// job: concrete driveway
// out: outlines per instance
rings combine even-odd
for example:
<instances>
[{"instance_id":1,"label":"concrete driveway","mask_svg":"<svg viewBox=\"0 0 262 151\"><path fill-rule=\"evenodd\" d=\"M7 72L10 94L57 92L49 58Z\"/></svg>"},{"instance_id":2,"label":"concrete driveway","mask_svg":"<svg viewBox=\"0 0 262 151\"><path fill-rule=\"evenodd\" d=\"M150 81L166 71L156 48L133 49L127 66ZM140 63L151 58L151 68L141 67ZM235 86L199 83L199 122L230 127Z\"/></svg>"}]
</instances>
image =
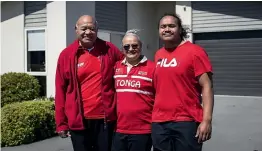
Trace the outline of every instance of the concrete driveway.
<instances>
[{"instance_id":1,"label":"concrete driveway","mask_svg":"<svg viewBox=\"0 0 262 151\"><path fill-rule=\"evenodd\" d=\"M213 134L211 140L204 144L203 151L262 151L262 98L256 97L236 97L220 96L216 96L215 99L214 120L213 123ZM70 139L62 139L58 137L53 138L38 142L27 145L22 145L22 146L2 148L2 151L73 151L71 141Z\"/></svg>"},{"instance_id":2,"label":"concrete driveway","mask_svg":"<svg viewBox=\"0 0 262 151\"><path fill-rule=\"evenodd\" d=\"M12 147L8 147L2 148L2 151L73 151L72 144L71 145L71 140L69 138L63 139L62 139L59 137L54 137L49 139L48 139L34 143L25 145L18 146Z\"/></svg>"}]
</instances>

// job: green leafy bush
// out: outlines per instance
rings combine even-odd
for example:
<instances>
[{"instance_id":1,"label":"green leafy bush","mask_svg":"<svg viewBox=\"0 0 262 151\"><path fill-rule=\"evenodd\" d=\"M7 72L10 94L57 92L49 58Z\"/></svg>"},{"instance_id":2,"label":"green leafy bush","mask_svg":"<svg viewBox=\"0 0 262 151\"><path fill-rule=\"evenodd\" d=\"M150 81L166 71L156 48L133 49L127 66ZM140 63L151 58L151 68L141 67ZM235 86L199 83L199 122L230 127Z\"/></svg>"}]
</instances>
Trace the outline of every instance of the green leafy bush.
<instances>
[{"instance_id":1,"label":"green leafy bush","mask_svg":"<svg viewBox=\"0 0 262 151\"><path fill-rule=\"evenodd\" d=\"M41 101L40 100L36 101L31 101L19 102L11 104L5 105L1 110L1 135L2 141L1 146L14 146L22 144L26 144L30 143L50 137L55 135L54 107L54 102L49 100L45 100Z\"/></svg>"},{"instance_id":2,"label":"green leafy bush","mask_svg":"<svg viewBox=\"0 0 262 151\"><path fill-rule=\"evenodd\" d=\"M40 87L40 86L37 79L35 77L25 73L18 73L11 72L1 75L1 107L2 107L7 104L9 104L15 102L20 102L26 100L32 100L38 97L39 97Z\"/></svg>"},{"instance_id":3,"label":"green leafy bush","mask_svg":"<svg viewBox=\"0 0 262 151\"><path fill-rule=\"evenodd\" d=\"M55 101L54 97L37 97L39 98L35 98L34 101L40 101L38 100L42 101L46 101L44 100L49 101Z\"/></svg>"}]
</instances>

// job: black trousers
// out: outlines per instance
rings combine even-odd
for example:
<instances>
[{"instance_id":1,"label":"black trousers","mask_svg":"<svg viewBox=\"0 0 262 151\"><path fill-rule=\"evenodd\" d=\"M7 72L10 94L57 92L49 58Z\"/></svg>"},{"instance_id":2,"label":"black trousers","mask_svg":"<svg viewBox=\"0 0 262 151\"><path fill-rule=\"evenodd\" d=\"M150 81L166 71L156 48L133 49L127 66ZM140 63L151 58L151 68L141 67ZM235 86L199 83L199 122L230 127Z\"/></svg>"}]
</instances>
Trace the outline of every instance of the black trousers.
<instances>
[{"instance_id":1,"label":"black trousers","mask_svg":"<svg viewBox=\"0 0 262 151\"><path fill-rule=\"evenodd\" d=\"M129 134L115 133L113 140L112 149L112 151L151 151L152 143L151 134Z\"/></svg>"},{"instance_id":2,"label":"black trousers","mask_svg":"<svg viewBox=\"0 0 262 151\"><path fill-rule=\"evenodd\" d=\"M154 149L154 151L201 151L202 149L202 143L198 143L198 138L195 137L199 123L193 122L164 122L162 123L152 123L152 138Z\"/></svg>"},{"instance_id":3,"label":"black trousers","mask_svg":"<svg viewBox=\"0 0 262 151\"><path fill-rule=\"evenodd\" d=\"M113 133L115 126L115 122L108 122L105 126L104 121L104 119L90 119L92 120L87 119L89 120L84 120L85 130L77 131L70 131L72 143L73 145L74 151L110 151L111 149L112 139Z\"/></svg>"}]
</instances>

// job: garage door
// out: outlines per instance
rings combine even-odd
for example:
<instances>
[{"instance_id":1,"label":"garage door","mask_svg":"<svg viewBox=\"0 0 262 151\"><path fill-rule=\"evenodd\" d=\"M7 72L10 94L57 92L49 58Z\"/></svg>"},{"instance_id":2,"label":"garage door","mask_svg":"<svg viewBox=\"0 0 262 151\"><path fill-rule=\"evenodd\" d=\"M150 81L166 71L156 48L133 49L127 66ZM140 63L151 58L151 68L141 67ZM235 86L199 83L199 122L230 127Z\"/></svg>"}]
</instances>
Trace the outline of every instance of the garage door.
<instances>
[{"instance_id":1,"label":"garage door","mask_svg":"<svg viewBox=\"0 0 262 151\"><path fill-rule=\"evenodd\" d=\"M251 96L262 96L262 30L258 31L238 31L232 32L204 33L200 33L194 34L194 42L205 48L210 58L213 65L214 73L214 86L215 94L222 95L228 95Z\"/></svg>"},{"instance_id":2,"label":"garage door","mask_svg":"<svg viewBox=\"0 0 262 151\"><path fill-rule=\"evenodd\" d=\"M262 2L257 1L255 2L249 1L245 1L240 2L236 1L194 1L192 4L192 28L194 33L212 32L225 31L233 31L254 30L258 30L262 29Z\"/></svg>"}]
</instances>

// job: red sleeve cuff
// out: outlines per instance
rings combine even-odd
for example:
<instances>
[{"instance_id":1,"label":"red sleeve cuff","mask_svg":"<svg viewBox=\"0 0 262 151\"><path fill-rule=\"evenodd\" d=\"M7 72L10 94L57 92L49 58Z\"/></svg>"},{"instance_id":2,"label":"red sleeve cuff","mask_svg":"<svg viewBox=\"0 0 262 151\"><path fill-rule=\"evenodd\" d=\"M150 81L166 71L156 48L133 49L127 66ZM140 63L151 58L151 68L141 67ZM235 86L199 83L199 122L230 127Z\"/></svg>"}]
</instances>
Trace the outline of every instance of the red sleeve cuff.
<instances>
[{"instance_id":1,"label":"red sleeve cuff","mask_svg":"<svg viewBox=\"0 0 262 151\"><path fill-rule=\"evenodd\" d=\"M206 70L200 71L196 73L195 72L195 77L198 77L205 73L209 73L213 74L213 72L210 68L210 70Z\"/></svg>"},{"instance_id":2,"label":"red sleeve cuff","mask_svg":"<svg viewBox=\"0 0 262 151\"><path fill-rule=\"evenodd\" d=\"M56 132L65 131L65 130L69 130L68 126L66 125L62 125L64 126L60 126L56 128Z\"/></svg>"}]
</instances>

